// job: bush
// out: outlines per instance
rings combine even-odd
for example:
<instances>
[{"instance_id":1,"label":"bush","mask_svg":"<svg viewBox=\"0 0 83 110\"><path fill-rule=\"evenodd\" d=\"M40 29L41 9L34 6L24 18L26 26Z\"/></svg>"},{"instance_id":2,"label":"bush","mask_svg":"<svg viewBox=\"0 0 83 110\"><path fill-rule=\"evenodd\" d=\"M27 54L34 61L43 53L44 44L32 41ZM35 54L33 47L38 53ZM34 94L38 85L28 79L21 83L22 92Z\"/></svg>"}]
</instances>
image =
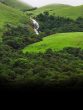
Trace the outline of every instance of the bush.
<instances>
[{"instance_id":1,"label":"bush","mask_svg":"<svg viewBox=\"0 0 83 110\"><path fill-rule=\"evenodd\" d=\"M22 48L25 47L25 46L30 44L41 40L42 38L41 37L36 35L35 33L30 31L29 28L29 26L24 24L18 26L14 26L10 24L7 24L6 29L3 35L3 39L2 39L4 44L9 46L15 49L17 49L17 50Z\"/></svg>"}]
</instances>

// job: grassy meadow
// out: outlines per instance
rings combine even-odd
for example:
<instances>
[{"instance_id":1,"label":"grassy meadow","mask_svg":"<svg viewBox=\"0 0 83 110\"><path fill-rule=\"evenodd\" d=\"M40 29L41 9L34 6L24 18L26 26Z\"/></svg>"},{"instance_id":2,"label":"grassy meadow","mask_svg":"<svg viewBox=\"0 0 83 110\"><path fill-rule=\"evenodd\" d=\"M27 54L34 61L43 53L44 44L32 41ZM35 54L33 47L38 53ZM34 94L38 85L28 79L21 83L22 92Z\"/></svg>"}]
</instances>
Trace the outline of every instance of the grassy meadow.
<instances>
[{"instance_id":1,"label":"grassy meadow","mask_svg":"<svg viewBox=\"0 0 83 110\"><path fill-rule=\"evenodd\" d=\"M55 4L53 5L48 5L37 9L33 11L28 11L27 14L30 13L34 15L32 16L35 16L46 11L50 13L49 14L57 16L68 17L72 19L75 19L79 17L83 17L83 5L79 6L72 6L59 4Z\"/></svg>"},{"instance_id":2,"label":"grassy meadow","mask_svg":"<svg viewBox=\"0 0 83 110\"><path fill-rule=\"evenodd\" d=\"M10 7L1 3L0 4L0 36L1 36L4 30L4 25L6 25L8 23L15 25L19 24L23 22L28 21L28 17L22 12L16 9Z\"/></svg>"},{"instance_id":3,"label":"grassy meadow","mask_svg":"<svg viewBox=\"0 0 83 110\"><path fill-rule=\"evenodd\" d=\"M1 0L4 4L13 8L15 8L22 11L25 10L32 8L33 7L29 5L20 1L21 0Z\"/></svg>"},{"instance_id":4,"label":"grassy meadow","mask_svg":"<svg viewBox=\"0 0 83 110\"><path fill-rule=\"evenodd\" d=\"M66 47L78 47L83 49L83 32L72 32L70 33L59 33L52 35L48 36L44 38L43 39L42 41L32 44L24 48L23 51L24 53L28 52L31 53L36 52L34 53L44 52L48 49L50 48L51 49L57 51L62 49Z\"/></svg>"}]
</instances>

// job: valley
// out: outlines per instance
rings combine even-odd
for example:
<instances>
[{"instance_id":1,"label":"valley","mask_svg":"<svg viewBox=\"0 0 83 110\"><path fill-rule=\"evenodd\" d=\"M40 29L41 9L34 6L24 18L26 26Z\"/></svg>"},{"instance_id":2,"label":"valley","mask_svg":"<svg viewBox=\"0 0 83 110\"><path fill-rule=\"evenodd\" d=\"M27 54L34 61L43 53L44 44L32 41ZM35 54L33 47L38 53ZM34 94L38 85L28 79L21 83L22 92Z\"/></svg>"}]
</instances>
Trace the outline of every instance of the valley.
<instances>
[{"instance_id":1,"label":"valley","mask_svg":"<svg viewBox=\"0 0 83 110\"><path fill-rule=\"evenodd\" d=\"M83 5L77 6L73 6L61 4L52 4L44 6L39 8L33 7L31 5L23 3L17 0L0 0L0 53L0 87L4 88L5 87L17 89L22 88L36 88L34 87L41 88L50 88L48 87L54 88L57 90L59 88L71 89L71 88L75 89L76 88L83 88ZM30 18L34 21L38 21L35 23L38 25L34 25ZM35 31L34 33L34 29L38 29Z\"/></svg>"}]
</instances>

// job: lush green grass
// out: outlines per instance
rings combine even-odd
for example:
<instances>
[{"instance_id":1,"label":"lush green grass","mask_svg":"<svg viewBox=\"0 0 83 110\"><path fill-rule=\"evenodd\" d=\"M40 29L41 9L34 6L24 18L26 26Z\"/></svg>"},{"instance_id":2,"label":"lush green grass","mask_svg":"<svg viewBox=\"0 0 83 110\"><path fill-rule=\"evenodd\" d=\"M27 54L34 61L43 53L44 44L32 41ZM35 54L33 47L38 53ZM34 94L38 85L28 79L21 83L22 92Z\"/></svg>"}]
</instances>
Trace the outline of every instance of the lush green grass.
<instances>
[{"instance_id":1,"label":"lush green grass","mask_svg":"<svg viewBox=\"0 0 83 110\"><path fill-rule=\"evenodd\" d=\"M43 38L43 40L34 44L32 44L24 48L23 51L24 53L28 52L33 53L34 52L38 53L39 52L43 52L48 49L50 48L51 49L57 51L63 49L65 47L79 47L83 49L83 32L73 32L71 33L60 33L56 34Z\"/></svg>"},{"instance_id":2,"label":"lush green grass","mask_svg":"<svg viewBox=\"0 0 83 110\"><path fill-rule=\"evenodd\" d=\"M22 12L16 9L14 9L1 3L0 4L0 37L2 33L4 29L3 29L5 24L8 23L10 23L16 25L23 22L27 21L28 17Z\"/></svg>"},{"instance_id":3,"label":"lush green grass","mask_svg":"<svg viewBox=\"0 0 83 110\"><path fill-rule=\"evenodd\" d=\"M24 3L19 0L0 0L4 2L3 3L9 6L17 9L24 10L32 8L30 5Z\"/></svg>"},{"instance_id":4,"label":"lush green grass","mask_svg":"<svg viewBox=\"0 0 83 110\"><path fill-rule=\"evenodd\" d=\"M38 10L30 11L26 12L28 13L32 13L34 16L44 12L47 11L51 14L57 16L68 17L74 19L78 18L79 17L83 17L83 5L74 7L75 6L71 6L58 4L56 5L57 4L53 5L49 5L36 9Z\"/></svg>"}]
</instances>

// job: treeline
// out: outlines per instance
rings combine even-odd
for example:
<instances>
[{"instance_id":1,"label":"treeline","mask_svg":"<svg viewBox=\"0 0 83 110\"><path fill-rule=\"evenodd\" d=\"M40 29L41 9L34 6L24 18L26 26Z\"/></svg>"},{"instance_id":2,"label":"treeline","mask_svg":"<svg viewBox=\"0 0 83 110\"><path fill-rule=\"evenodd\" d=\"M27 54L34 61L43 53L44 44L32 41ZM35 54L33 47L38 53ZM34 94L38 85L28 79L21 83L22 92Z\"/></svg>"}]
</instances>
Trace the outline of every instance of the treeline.
<instances>
[{"instance_id":1,"label":"treeline","mask_svg":"<svg viewBox=\"0 0 83 110\"><path fill-rule=\"evenodd\" d=\"M37 7L33 7L35 8L29 8L31 9L22 10L25 12L29 11L33 11L37 9Z\"/></svg>"},{"instance_id":2,"label":"treeline","mask_svg":"<svg viewBox=\"0 0 83 110\"><path fill-rule=\"evenodd\" d=\"M49 15L49 13L48 12L44 12L44 13L39 14L36 18L38 21L40 25L40 32L44 34L46 36L52 34L58 33L59 31L59 33L62 32L83 32L83 18L80 17L75 20L69 19L71 18L66 18L57 16Z\"/></svg>"},{"instance_id":3,"label":"treeline","mask_svg":"<svg viewBox=\"0 0 83 110\"><path fill-rule=\"evenodd\" d=\"M9 46L7 45L0 45L0 82L1 86L16 86L18 87L24 85L24 86L27 85L27 87L41 86L43 87L47 86L54 87L82 87L83 83L83 50L82 50L79 48L65 48L61 51L57 52L54 52L50 49L48 49L45 53L33 54L34 53L30 54L28 53L24 54L20 51L16 51Z\"/></svg>"}]
</instances>

